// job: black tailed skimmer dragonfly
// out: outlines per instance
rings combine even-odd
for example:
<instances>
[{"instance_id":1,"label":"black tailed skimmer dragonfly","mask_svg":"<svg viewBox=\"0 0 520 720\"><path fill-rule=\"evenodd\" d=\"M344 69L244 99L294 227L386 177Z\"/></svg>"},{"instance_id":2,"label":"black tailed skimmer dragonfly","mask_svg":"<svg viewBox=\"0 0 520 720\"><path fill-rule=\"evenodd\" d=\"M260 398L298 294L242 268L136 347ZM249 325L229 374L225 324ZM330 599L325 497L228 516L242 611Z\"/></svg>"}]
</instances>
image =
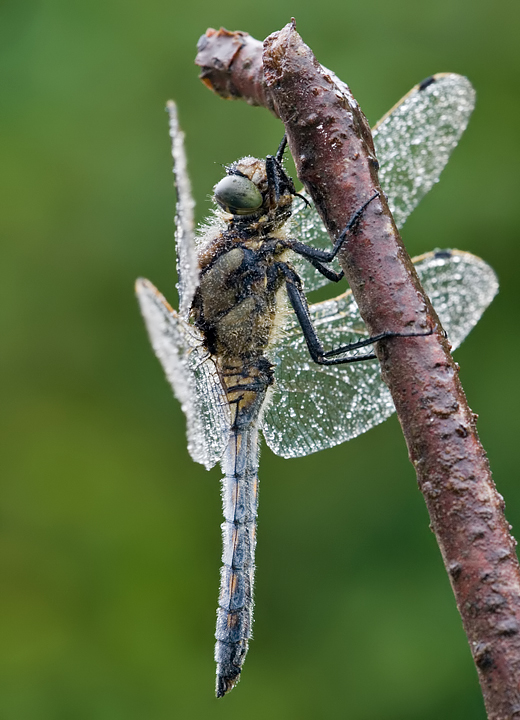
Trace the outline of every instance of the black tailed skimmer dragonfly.
<instances>
[{"instance_id":1,"label":"black tailed skimmer dragonfly","mask_svg":"<svg viewBox=\"0 0 520 720\"><path fill-rule=\"evenodd\" d=\"M137 280L137 295L153 347L187 418L188 449L193 459L209 469L220 461L223 473L222 490L224 515L222 568L216 627L217 697L225 695L238 681L252 632L254 561L258 491L258 460L259 430L274 453L287 458L303 456L349 440L385 420L395 409L376 362L356 362L374 356L372 347L359 356L352 352L369 344L368 334L349 290L335 298L308 306L304 294L340 277L328 236L314 208L297 200L292 211L295 188L282 167L282 151L261 161L247 156L230 165L213 192L218 206L213 217L195 233L191 192L175 105L168 103L177 195L176 236L179 306L177 313L148 280ZM437 75L415 87L376 125L373 131L381 184L399 228L436 181L465 128L474 105L474 90L466 78L452 74ZM455 349L466 337L499 289L494 271L480 259L466 252L446 250L427 253L414 260L417 272ZM362 209L352 219L350 231L362 220ZM295 312L288 312L287 295Z\"/></svg>"}]
</instances>

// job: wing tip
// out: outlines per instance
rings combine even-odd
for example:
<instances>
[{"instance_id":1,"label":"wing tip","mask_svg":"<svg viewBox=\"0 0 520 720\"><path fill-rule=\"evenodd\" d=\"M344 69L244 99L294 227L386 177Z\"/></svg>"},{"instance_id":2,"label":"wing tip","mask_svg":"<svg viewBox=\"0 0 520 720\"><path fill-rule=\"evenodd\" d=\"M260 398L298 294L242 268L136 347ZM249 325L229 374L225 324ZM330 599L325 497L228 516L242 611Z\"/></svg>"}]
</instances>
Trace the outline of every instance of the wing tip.
<instances>
[{"instance_id":1,"label":"wing tip","mask_svg":"<svg viewBox=\"0 0 520 720\"><path fill-rule=\"evenodd\" d=\"M415 94L422 93L428 94L435 89L434 86L437 86L444 81L455 81L461 85L466 85L466 96L468 104L469 113L467 113L468 119L475 106L476 98L476 91L470 80L466 76L450 72L443 72L433 74L411 88L411 90L407 93L386 113L381 118L372 128L372 132L376 137L381 127L388 119L405 101L409 101Z\"/></svg>"},{"instance_id":2,"label":"wing tip","mask_svg":"<svg viewBox=\"0 0 520 720\"><path fill-rule=\"evenodd\" d=\"M176 103L172 100L171 99L166 102L165 110L168 114L170 118L170 121L174 120L175 121L177 120L178 114L177 107Z\"/></svg>"},{"instance_id":3,"label":"wing tip","mask_svg":"<svg viewBox=\"0 0 520 720\"><path fill-rule=\"evenodd\" d=\"M147 279L143 277L138 277L134 284L134 291L138 298L146 294L150 294L151 293L155 294L159 294L158 291L152 283Z\"/></svg>"},{"instance_id":4,"label":"wing tip","mask_svg":"<svg viewBox=\"0 0 520 720\"><path fill-rule=\"evenodd\" d=\"M138 300L143 302L145 298L149 298L153 297L157 303L157 301L167 310L169 314L177 315L177 313L160 291L156 288L152 282L145 278L139 277L135 282L135 290Z\"/></svg>"}]
</instances>

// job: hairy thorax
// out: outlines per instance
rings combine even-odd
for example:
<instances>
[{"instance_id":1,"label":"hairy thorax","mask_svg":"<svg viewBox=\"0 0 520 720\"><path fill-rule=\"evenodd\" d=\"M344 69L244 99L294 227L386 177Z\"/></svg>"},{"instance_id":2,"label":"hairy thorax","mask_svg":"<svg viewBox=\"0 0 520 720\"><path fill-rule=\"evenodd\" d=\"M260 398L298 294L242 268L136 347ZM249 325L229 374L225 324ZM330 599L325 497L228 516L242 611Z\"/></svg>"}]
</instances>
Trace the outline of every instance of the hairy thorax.
<instances>
[{"instance_id":1,"label":"hairy thorax","mask_svg":"<svg viewBox=\"0 0 520 720\"><path fill-rule=\"evenodd\" d=\"M284 259L287 252L276 236L243 238L230 232L224 232L211 248L207 248L201 261L201 274L200 283L192 308L192 319L203 332L208 350L214 355L228 362L234 360L249 360L263 356L272 340L278 307L277 295L284 279L279 272L276 263Z\"/></svg>"}]
</instances>

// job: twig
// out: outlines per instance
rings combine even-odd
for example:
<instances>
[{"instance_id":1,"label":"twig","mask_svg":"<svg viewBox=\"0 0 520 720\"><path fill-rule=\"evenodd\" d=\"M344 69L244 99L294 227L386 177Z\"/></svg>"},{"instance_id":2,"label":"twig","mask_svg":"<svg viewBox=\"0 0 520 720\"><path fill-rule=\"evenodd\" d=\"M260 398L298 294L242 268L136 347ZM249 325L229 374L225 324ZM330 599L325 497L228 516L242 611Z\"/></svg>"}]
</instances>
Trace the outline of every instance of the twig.
<instances>
[{"instance_id":1,"label":"twig","mask_svg":"<svg viewBox=\"0 0 520 720\"><path fill-rule=\"evenodd\" d=\"M344 246L340 261L370 335L389 330L409 332L435 328L435 332L427 337L388 340L377 347L383 378L389 386L448 574L476 665L489 720L520 719L520 570L505 515L503 500L497 492L475 426L476 417L469 408L447 342L439 328L437 318L420 285L383 195L368 206L356 236ZM264 40L262 65L260 43L245 33L209 30L200 42L197 63L203 66L204 83L225 97L243 97L247 102L268 107L283 120L299 178L310 193L333 238L338 236L351 214L379 189L374 149L369 126L347 86L320 65L298 35L293 22Z\"/></svg>"}]
</instances>

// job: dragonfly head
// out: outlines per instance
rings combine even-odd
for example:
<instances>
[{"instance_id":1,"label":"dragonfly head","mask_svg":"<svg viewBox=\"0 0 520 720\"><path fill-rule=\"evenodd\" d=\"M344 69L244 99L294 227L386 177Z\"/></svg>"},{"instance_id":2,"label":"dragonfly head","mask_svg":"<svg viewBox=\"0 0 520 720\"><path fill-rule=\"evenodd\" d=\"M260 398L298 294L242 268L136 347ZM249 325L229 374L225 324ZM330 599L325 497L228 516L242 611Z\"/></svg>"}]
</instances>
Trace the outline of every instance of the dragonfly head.
<instances>
[{"instance_id":1,"label":"dragonfly head","mask_svg":"<svg viewBox=\"0 0 520 720\"><path fill-rule=\"evenodd\" d=\"M247 156L226 167L227 174L214 188L214 196L217 203L224 211L233 215L233 223L243 225L259 222L270 230L282 225L290 216L293 197L296 193L292 179L286 174L278 157L270 156L263 160Z\"/></svg>"}]
</instances>

